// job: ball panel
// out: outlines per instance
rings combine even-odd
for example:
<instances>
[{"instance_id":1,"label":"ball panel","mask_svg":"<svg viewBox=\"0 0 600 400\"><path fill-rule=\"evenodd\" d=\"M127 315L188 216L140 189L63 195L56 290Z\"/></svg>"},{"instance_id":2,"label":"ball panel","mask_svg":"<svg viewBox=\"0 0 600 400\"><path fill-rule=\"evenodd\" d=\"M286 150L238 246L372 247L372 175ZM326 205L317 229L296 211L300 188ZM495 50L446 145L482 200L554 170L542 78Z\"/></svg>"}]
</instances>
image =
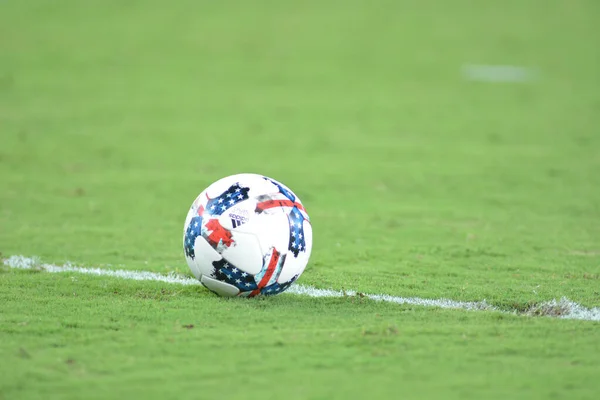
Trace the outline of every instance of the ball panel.
<instances>
[{"instance_id":1,"label":"ball panel","mask_svg":"<svg viewBox=\"0 0 600 400\"><path fill-rule=\"evenodd\" d=\"M297 207L294 207L287 216L289 229L289 244L288 249L296 258L302 253L306 252L306 241L304 229L306 219Z\"/></svg>"},{"instance_id":2,"label":"ball panel","mask_svg":"<svg viewBox=\"0 0 600 400\"><path fill-rule=\"evenodd\" d=\"M202 284L210 290L219 295L225 297L232 297L237 296L240 292L236 287L225 282L203 275L200 280Z\"/></svg>"},{"instance_id":3,"label":"ball panel","mask_svg":"<svg viewBox=\"0 0 600 400\"><path fill-rule=\"evenodd\" d=\"M260 175L247 173L245 174L238 174L223 178L210 185L206 190L207 195L212 198L218 196L233 185L238 184L242 187L246 187L250 189L248 193L249 197L254 197L265 194L278 192Z\"/></svg>"},{"instance_id":4,"label":"ball panel","mask_svg":"<svg viewBox=\"0 0 600 400\"><path fill-rule=\"evenodd\" d=\"M216 250L202 237L198 237L195 242L194 248L195 250L195 257L193 261L198 272L202 276L214 276L214 267L213 262L220 260L222 258Z\"/></svg>"},{"instance_id":5,"label":"ball panel","mask_svg":"<svg viewBox=\"0 0 600 400\"><path fill-rule=\"evenodd\" d=\"M194 243L190 237L188 241L188 228L191 221L195 214L192 206L188 212L185 220L183 234L183 245L185 258L188 265L194 276L198 279L200 274L197 270L193 257L191 257L191 252L193 252ZM195 237L193 240L195 241Z\"/></svg>"},{"instance_id":6,"label":"ball panel","mask_svg":"<svg viewBox=\"0 0 600 400\"><path fill-rule=\"evenodd\" d=\"M262 177L271 184L273 188L272 192L276 193L278 192L285 196L289 200L293 202L297 202L300 204L302 204L300 200L292 190L288 187L282 183L274 179L267 177Z\"/></svg>"},{"instance_id":7,"label":"ball panel","mask_svg":"<svg viewBox=\"0 0 600 400\"><path fill-rule=\"evenodd\" d=\"M211 198L217 197L233 185L240 182L239 175L233 175L226 177L222 178L216 181L210 185L205 189L206 197Z\"/></svg>"},{"instance_id":8,"label":"ball panel","mask_svg":"<svg viewBox=\"0 0 600 400\"><path fill-rule=\"evenodd\" d=\"M310 257L312 249L312 225L307 221L303 221L303 231L305 247L303 251L299 252L297 256L293 253L289 252L284 265L280 276L277 282L285 282L291 279L295 276L301 275L306 267Z\"/></svg>"},{"instance_id":9,"label":"ball panel","mask_svg":"<svg viewBox=\"0 0 600 400\"><path fill-rule=\"evenodd\" d=\"M263 264L263 251L259 241L256 235L249 233L236 231L233 234L234 245L226 248L221 253L223 258L250 274L256 274L260 272Z\"/></svg>"},{"instance_id":10,"label":"ball panel","mask_svg":"<svg viewBox=\"0 0 600 400\"><path fill-rule=\"evenodd\" d=\"M284 254L287 250L288 244L289 226L286 215L281 213L275 214L264 214L255 214L243 225L237 228L235 232L246 233L254 236L258 242L262 250L263 254L273 247Z\"/></svg>"},{"instance_id":11,"label":"ball panel","mask_svg":"<svg viewBox=\"0 0 600 400\"><path fill-rule=\"evenodd\" d=\"M278 282L278 278L286 258L286 255L273 248L265 255L260 273L252 275L245 272L224 258L213 263L215 270L214 278L235 287L240 291L239 296L248 297L253 297L263 295L272 295L277 294L287 289L295 280L297 276L285 282Z\"/></svg>"},{"instance_id":12,"label":"ball panel","mask_svg":"<svg viewBox=\"0 0 600 400\"><path fill-rule=\"evenodd\" d=\"M255 198L250 198L234 205L219 217L222 226L230 230L236 230L255 216L255 211L257 202Z\"/></svg>"}]
</instances>

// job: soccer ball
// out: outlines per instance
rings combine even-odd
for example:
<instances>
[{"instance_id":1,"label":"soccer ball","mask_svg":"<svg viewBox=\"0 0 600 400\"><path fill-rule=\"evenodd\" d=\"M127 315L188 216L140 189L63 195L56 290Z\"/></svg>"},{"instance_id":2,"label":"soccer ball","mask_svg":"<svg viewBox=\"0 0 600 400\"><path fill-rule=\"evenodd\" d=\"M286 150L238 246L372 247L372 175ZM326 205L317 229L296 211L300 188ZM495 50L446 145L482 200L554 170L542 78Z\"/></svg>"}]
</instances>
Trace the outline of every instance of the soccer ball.
<instances>
[{"instance_id":1,"label":"soccer ball","mask_svg":"<svg viewBox=\"0 0 600 400\"><path fill-rule=\"evenodd\" d=\"M290 189L276 180L256 174L239 174L223 178L210 185L193 202L185 220L183 238L185 258L193 274L207 288L218 295L230 297L235 296L249 297L278 294L286 290L303 272L308 262L312 247L312 229L309 217L302 203Z\"/></svg>"}]
</instances>

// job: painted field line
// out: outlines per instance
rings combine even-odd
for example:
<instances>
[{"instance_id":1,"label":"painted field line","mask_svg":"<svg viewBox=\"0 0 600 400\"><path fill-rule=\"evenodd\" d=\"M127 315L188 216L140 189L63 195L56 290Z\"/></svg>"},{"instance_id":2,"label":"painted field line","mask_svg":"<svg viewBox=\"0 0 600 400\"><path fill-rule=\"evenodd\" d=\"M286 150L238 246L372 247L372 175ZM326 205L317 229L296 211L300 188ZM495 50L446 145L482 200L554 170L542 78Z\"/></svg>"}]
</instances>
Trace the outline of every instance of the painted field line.
<instances>
[{"instance_id":1,"label":"painted field line","mask_svg":"<svg viewBox=\"0 0 600 400\"><path fill-rule=\"evenodd\" d=\"M534 69L521 66L509 65L497 65L475 64L467 64L462 66L461 71L464 79L472 81L477 81L495 83L515 83L534 82L538 77L538 72Z\"/></svg>"},{"instance_id":2,"label":"painted field line","mask_svg":"<svg viewBox=\"0 0 600 400\"><path fill-rule=\"evenodd\" d=\"M546 316L564 319L574 319L592 321L600 321L600 308L587 308L566 298L541 303L524 312L501 310L489 304L485 301L471 302L464 302L445 299L427 299L415 297L401 297L382 294L366 294L353 291L341 291L326 289L320 289L305 285L294 284L283 294L292 294L313 297L334 297L357 296L383 302L449 309L458 309L470 311L493 311L514 314L521 314L533 316ZM4 265L16 269L34 269L50 273L75 273L141 281L154 281L182 285L200 285L199 281L193 278L174 274L165 275L157 273L145 271L113 270L108 269L79 267L68 263L62 266L42 263L36 258L21 256L12 256L3 260Z\"/></svg>"}]
</instances>

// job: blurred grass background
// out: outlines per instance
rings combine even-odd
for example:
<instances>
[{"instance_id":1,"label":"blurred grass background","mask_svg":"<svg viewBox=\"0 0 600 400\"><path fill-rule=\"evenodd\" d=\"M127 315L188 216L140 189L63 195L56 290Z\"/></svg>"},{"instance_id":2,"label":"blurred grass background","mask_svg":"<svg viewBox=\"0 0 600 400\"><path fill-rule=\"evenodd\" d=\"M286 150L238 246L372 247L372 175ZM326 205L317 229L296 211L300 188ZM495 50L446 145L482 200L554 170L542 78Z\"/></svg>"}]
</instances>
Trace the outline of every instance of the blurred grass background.
<instances>
[{"instance_id":1,"label":"blurred grass background","mask_svg":"<svg viewBox=\"0 0 600 400\"><path fill-rule=\"evenodd\" d=\"M85 266L188 272L180 245L184 218L192 199L212 181L235 172L258 172L285 182L301 197L311 216L315 238L312 260L298 283L392 295L488 301L503 308L520 309L564 295L587 306L600 306L600 3L596 0L345 0L266 1L2 0L0 8L0 257L21 254L56 263L71 261ZM51 275L0 269L0 398L279 398L318 399L351 398L596 399L598 391L597 323L409 307L346 298L316 299L286 295L254 301L223 300L198 287L178 287L67 274ZM476 80L464 70L471 65L515 65L517 82Z\"/></svg>"},{"instance_id":2,"label":"blurred grass background","mask_svg":"<svg viewBox=\"0 0 600 400\"><path fill-rule=\"evenodd\" d=\"M598 130L600 103L598 25L600 6L597 1L434 1L198 1L11 1L0 5L0 243L3 254L37 254L47 261L122 264L129 268L184 269L180 233L186 209L199 191L221 176L246 171L268 174L292 187L306 203L315 227L315 250L303 282L324 286L345 286L370 291L505 301L507 293L524 302L538 285L541 300L566 294L589 304L600 304L596 281L582 276L598 276L600 231L600 136ZM496 83L469 81L461 72L469 64L514 65L536 72L533 81Z\"/></svg>"}]
</instances>

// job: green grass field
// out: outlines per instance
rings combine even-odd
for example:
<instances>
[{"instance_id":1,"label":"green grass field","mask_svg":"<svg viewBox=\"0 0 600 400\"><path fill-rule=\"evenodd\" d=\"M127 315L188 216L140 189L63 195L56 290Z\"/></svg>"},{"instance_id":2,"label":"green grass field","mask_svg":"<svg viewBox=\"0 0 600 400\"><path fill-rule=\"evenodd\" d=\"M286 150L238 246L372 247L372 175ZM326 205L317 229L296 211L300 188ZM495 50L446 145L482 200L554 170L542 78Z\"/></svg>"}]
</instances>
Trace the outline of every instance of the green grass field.
<instances>
[{"instance_id":1,"label":"green grass field","mask_svg":"<svg viewBox=\"0 0 600 400\"><path fill-rule=\"evenodd\" d=\"M487 302L504 310L522 310L564 296L587 307L600 307L600 2L594 0L473 0L139 1L7 0L0 2L0 249L3 259L13 255L37 256L50 263L189 274L181 246L184 217L195 196L214 180L238 172L257 172L285 182L301 197L311 217L315 240L311 261L298 283L319 288L348 289L369 293ZM600 390L600 323L378 303L358 297L312 298L289 294L263 299L220 299L203 288L64 273L53 274L0 267L0 399L329 399L596 399ZM470 82L460 72L466 64L517 65L537 72L531 82Z\"/></svg>"}]
</instances>

